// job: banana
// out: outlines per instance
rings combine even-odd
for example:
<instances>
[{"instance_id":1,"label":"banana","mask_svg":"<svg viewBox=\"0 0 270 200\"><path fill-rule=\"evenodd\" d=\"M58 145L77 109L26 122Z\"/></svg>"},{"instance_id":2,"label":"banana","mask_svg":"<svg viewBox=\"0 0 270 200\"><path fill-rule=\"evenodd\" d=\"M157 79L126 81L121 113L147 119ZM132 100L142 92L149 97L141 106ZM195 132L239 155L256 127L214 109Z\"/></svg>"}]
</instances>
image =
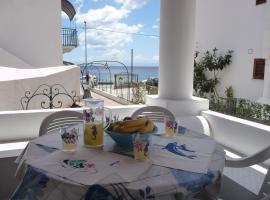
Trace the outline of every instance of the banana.
<instances>
[{"instance_id":1,"label":"banana","mask_svg":"<svg viewBox=\"0 0 270 200\"><path fill-rule=\"evenodd\" d=\"M145 133L152 132L154 128L154 124L151 120L147 120L146 124L147 125L143 127L138 129L137 131L143 133Z\"/></svg>"},{"instance_id":2,"label":"banana","mask_svg":"<svg viewBox=\"0 0 270 200\"><path fill-rule=\"evenodd\" d=\"M142 133L151 132L154 128L154 123L150 120L146 118L141 118L132 120L125 118L125 120L116 122L111 124L110 127L111 130L115 132L130 133L138 132Z\"/></svg>"},{"instance_id":3,"label":"banana","mask_svg":"<svg viewBox=\"0 0 270 200\"><path fill-rule=\"evenodd\" d=\"M126 127L132 127L145 126L148 119L146 118L138 118L140 119L128 120L123 121L122 125Z\"/></svg>"},{"instance_id":4,"label":"banana","mask_svg":"<svg viewBox=\"0 0 270 200\"><path fill-rule=\"evenodd\" d=\"M138 128L139 127L125 127L121 126L123 127L119 127L118 131L124 133L132 133L137 132Z\"/></svg>"}]
</instances>

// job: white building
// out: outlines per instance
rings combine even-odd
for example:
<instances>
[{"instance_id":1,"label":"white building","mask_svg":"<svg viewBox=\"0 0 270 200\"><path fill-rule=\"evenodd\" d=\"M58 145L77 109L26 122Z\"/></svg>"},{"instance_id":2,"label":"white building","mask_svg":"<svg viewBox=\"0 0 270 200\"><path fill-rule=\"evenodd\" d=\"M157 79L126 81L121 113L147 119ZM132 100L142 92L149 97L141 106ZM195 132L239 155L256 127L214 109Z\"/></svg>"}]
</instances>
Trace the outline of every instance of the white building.
<instances>
[{"instance_id":1,"label":"white building","mask_svg":"<svg viewBox=\"0 0 270 200\"><path fill-rule=\"evenodd\" d=\"M54 0L50 1L44 0L2 0L0 4L0 91L1 95L0 99L1 103L0 110L17 110L22 109L20 103L20 99L28 90L32 93L42 84L49 84L47 85L59 84L64 85L67 91L75 91L78 95L80 92L80 69L76 66L63 66L63 53L71 50L77 46L77 34L75 29L62 29L61 18L61 11L65 11L71 21L76 13L74 8L68 0Z\"/></svg>"},{"instance_id":2,"label":"white building","mask_svg":"<svg viewBox=\"0 0 270 200\"><path fill-rule=\"evenodd\" d=\"M224 92L227 87L232 86L234 91L234 97L245 98L256 101L259 100L263 100L263 102L268 102L270 95L270 84L269 80L270 73L267 66L264 72L264 67L257 66L257 71L255 70L254 65L255 59L264 59L268 60L270 57L270 1L246 0L217 0L204 0L202 1L197 1L196 22L196 47L200 52L204 52L207 50L211 50L216 47L219 51L224 53L228 50L232 50L234 51L231 65L222 71L220 75L221 81L217 88L220 96L225 96Z\"/></svg>"}]
</instances>

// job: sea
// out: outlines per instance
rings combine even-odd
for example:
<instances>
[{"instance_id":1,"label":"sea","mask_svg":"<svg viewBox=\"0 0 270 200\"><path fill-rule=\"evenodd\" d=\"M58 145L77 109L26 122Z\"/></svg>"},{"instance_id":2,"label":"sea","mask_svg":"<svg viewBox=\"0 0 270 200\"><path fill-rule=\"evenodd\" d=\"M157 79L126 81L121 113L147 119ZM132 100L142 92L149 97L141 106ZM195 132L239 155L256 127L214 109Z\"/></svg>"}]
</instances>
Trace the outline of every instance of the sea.
<instances>
[{"instance_id":1,"label":"sea","mask_svg":"<svg viewBox=\"0 0 270 200\"><path fill-rule=\"evenodd\" d=\"M102 68L97 69L95 68L89 69L89 73L92 75L94 75L97 77L101 76L100 77L101 80L108 80L109 78L110 73L113 80L114 74L125 73L127 72L125 68L124 67L116 66L110 66L110 71L108 69ZM147 79L150 78L157 78L158 76L158 67L156 66L145 66L147 67L141 66L134 66L133 69L133 74L137 74L138 76L138 81L142 81ZM131 67L127 67L129 74L131 74Z\"/></svg>"}]
</instances>

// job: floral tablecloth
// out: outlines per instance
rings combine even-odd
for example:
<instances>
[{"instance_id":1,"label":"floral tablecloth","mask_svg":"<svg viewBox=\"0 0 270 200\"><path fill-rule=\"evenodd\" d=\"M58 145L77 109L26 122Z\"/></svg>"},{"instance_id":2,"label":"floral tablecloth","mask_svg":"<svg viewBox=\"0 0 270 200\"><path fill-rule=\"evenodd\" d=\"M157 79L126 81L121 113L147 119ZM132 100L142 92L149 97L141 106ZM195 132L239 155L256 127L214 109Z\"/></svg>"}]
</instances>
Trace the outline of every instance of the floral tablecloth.
<instances>
[{"instance_id":1,"label":"floral tablecloth","mask_svg":"<svg viewBox=\"0 0 270 200\"><path fill-rule=\"evenodd\" d=\"M22 180L11 198L16 200L23 199L31 199L36 200L40 199L53 200L59 199L74 200L78 199L97 200L128 200L151 199L164 199L168 200L173 199L187 199L197 194L206 189L211 195L215 195L218 193L221 175L224 165L225 155L222 146L216 143L214 152L211 158L211 163L207 173L198 173L153 165L147 171L142 174L135 180L131 182L122 182L114 183L114 180L118 179L117 175L108 176L93 185L89 186L74 182L68 179L54 175L45 170L41 170L32 166L26 164L21 169L23 172ZM29 144L23 155L19 157L18 162L20 163L37 159L48 155L60 150L59 149L38 144L33 141L29 143ZM192 133L192 137L201 138L205 138L206 136ZM107 142L110 140L110 136L105 136Z\"/></svg>"}]
</instances>

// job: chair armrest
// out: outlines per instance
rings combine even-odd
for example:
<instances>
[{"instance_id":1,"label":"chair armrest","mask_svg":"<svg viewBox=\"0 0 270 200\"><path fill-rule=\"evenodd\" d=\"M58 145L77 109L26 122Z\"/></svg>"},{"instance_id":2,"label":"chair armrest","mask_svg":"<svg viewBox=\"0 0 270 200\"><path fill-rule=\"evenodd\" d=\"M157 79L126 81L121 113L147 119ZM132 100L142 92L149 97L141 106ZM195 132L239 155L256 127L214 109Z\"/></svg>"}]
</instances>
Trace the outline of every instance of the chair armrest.
<instances>
[{"instance_id":1,"label":"chair armrest","mask_svg":"<svg viewBox=\"0 0 270 200\"><path fill-rule=\"evenodd\" d=\"M228 167L240 168L245 167L249 167L249 166L261 163L270 158L270 145L262 150L250 156L244 158L238 159L226 159L225 162L225 166Z\"/></svg>"}]
</instances>

